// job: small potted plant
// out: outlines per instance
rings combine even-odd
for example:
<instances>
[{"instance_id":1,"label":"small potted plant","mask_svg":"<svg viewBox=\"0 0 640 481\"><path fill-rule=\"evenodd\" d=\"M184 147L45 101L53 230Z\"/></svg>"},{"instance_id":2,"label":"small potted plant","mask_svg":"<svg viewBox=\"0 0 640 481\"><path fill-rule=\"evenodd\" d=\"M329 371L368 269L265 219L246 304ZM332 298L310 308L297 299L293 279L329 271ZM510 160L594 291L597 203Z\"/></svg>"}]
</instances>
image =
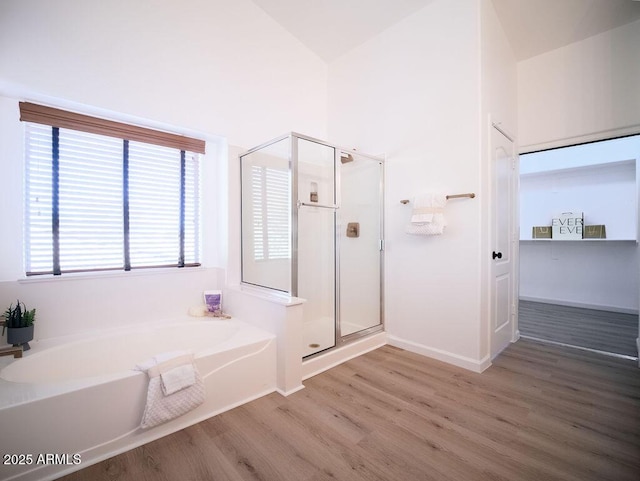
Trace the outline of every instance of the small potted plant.
<instances>
[{"instance_id":1,"label":"small potted plant","mask_svg":"<svg viewBox=\"0 0 640 481\"><path fill-rule=\"evenodd\" d=\"M7 342L15 346L21 346L25 351L30 349L28 342L33 340L35 315L36 309L27 310L26 306L18 300L15 307L11 305L7 308L4 314L5 322L5 326L7 330Z\"/></svg>"}]
</instances>

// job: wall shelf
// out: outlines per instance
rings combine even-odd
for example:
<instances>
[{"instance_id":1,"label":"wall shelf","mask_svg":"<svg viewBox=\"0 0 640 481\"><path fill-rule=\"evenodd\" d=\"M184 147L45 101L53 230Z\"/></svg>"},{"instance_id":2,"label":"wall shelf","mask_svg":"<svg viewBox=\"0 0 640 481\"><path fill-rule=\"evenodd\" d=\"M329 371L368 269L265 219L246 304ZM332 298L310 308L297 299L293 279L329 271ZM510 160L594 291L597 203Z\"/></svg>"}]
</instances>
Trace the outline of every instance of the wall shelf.
<instances>
[{"instance_id":1,"label":"wall shelf","mask_svg":"<svg viewBox=\"0 0 640 481\"><path fill-rule=\"evenodd\" d=\"M604 239L583 239L571 240L537 239L522 239L521 237L520 242L542 242L565 243L572 243L595 242L632 242L636 243L639 241L636 239L612 239L608 238Z\"/></svg>"},{"instance_id":2,"label":"wall shelf","mask_svg":"<svg viewBox=\"0 0 640 481\"><path fill-rule=\"evenodd\" d=\"M585 241L638 241L638 184L635 159L610 162L594 163L554 169L547 167L535 172L529 167L520 177L520 240L535 241L574 242ZM584 225L606 225L607 239L556 240L552 239L532 239L532 226L550 226L553 216L566 211L584 212Z\"/></svg>"}]
</instances>

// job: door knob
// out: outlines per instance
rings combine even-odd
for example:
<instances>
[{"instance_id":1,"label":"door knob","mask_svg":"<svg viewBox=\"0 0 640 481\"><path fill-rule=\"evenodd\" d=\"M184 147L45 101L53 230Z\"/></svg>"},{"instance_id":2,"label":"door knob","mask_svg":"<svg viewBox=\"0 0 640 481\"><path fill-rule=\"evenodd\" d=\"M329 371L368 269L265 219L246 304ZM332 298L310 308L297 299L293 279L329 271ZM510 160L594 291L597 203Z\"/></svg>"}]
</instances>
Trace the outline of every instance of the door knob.
<instances>
[{"instance_id":1,"label":"door knob","mask_svg":"<svg viewBox=\"0 0 640 481\"><path fill-rule=\"evenodd\" d=\"M496 252L494 250L492 255L493 259L497 259L495 258L501 259L502 257L502 253L500 252Z\"/></svg>"}]
</instances>

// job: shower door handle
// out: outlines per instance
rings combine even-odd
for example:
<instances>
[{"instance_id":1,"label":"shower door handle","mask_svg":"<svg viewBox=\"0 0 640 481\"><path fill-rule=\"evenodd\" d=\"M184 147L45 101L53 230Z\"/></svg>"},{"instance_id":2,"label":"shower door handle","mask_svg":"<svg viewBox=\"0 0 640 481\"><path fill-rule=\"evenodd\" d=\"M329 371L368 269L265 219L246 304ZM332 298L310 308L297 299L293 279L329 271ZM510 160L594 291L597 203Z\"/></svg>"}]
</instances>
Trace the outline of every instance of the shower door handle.
<instances>
[{"instance_id":1,"label":"shower door handle","mask_svg":"<svg viewBox=\"0 0 640 481\"><path fill-rule=\"evenodd\" d=\"M302 206L312 207L316 207L329 209L333 209L335 210L339 208L339 206L335 205L329 205L314 203L307 203L299 201L297 203L298 209Z\"/></svg>"}]
</instances>

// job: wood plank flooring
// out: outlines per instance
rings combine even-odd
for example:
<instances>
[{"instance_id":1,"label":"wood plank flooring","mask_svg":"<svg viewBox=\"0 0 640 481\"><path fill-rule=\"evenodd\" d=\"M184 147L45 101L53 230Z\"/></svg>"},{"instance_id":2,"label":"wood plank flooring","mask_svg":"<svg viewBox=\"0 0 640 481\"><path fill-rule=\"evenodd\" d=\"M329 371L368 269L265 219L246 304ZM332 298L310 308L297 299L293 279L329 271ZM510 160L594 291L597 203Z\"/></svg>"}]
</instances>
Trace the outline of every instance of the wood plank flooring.
<instances>
[{"instance_id":1,"label":"wood plank flooring","mask_svg":"<svg viewBox=\"0 0 640 481\"><path fill-rule=\"evenodd\" d=\"M638 335L638 315L588 309L520 300L518 325L521 335L541 339L612 353L637 357L636 339Z\"/></svg>"},{"instance_id":2,"label":"wood plank flooring","mask_svg":"<svg viewBox=\"0 0 640 481\"><path fill-rule=\"evenodd\" d=\"M66 481L250 480L277 481L363 480L506 481L637 481L640 477L640 368L632 361L522 340L508 347L483 374L477 374L387 345L307 380L304 389L286 398L274 393L156 441L62 478Z\"/></svg>"}]
</instances>

